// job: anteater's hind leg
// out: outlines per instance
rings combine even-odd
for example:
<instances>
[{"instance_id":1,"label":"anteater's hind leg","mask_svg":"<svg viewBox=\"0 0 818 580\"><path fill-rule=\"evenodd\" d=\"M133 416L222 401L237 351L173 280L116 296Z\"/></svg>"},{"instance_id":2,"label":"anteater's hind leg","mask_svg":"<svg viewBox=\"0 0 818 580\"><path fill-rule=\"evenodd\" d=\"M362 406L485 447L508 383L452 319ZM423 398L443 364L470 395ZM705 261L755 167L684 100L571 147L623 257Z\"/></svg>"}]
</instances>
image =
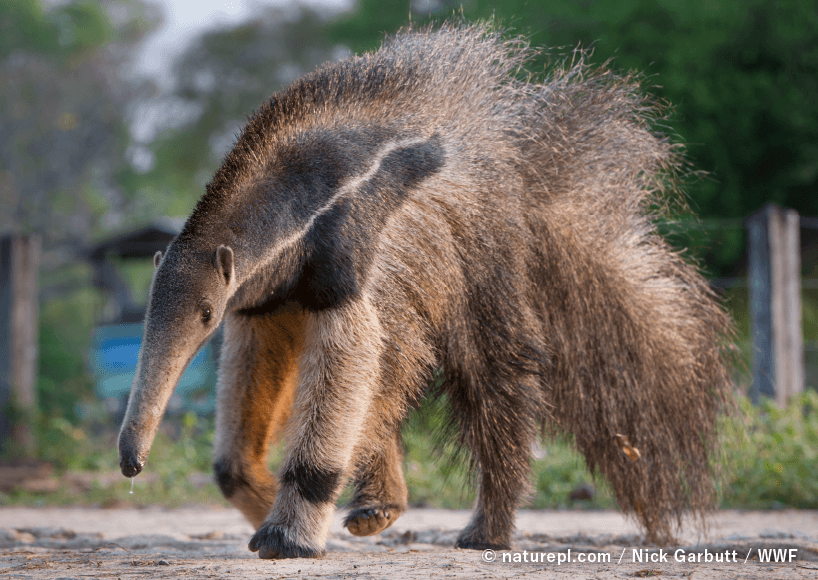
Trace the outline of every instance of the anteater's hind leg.
<instances>
[{"instance_id":1,"label":"anteater's hind leg","mask_svg":"<svg viewBox=\"0 0 818 580\"><path fill-rule=\"evenodd\" d=\"M268 470L267 465L270 444L285 423L291 407L297 378L297 357L302 345L303 314L297 307L286 307L270 314L248 316L239 314L226 321L224 343L220 366L214 466L217 482L225 497L246 516L255 529L259 528L269 512L275 498L278 487L277 478Z\"/></svg>"},{"instance_id":2,"label":"anteater's hind leg","mask_svg":"<svg viewBox=\"0 0 818 580\"><path fill-rule=\"evenodd\" d=\"M393 436L383 443L382 448L367 459L357 468L355 476L355 493L349 505L350 512L345 519L344 524L352 534L359 536L374 535L391 526L407 507L408 493L401 466L402 458L400 432L398 429Z\"/></svg>"},{"instance_id":3,"label":"anteater's hind leg","mask_svg":"<svg viewBox=\"0 0 818 580\"><path fill-rule=\"evenodd\" d=\"M513 535L516 511L520 501L528 492L530 484L530 451L532 442L537 434L537 415L539 408L539 388L532 376L517 378L517 384L511 383L510 377L492 379L488 372L479 384L467 389L459 389L452 393L452 412L459 421L462 438L471 451L479 479L478 498L472 520L459 536L455 547L471 549L509 549Z\"/></svg>"}]
</instances>

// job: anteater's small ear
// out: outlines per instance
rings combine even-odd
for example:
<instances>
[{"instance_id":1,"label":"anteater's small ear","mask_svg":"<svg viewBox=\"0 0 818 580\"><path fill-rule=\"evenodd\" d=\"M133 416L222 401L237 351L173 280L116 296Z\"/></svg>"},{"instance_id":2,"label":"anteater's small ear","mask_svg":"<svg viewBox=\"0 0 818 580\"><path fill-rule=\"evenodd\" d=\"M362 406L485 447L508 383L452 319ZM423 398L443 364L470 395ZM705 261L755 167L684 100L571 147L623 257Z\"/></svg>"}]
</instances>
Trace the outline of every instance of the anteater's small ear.
<instances>
[{"instance_id":1,"label":"anteater's small ear","mask_svg":"<svg viewBox=\"0 0 818 580\"><path fill-rule=\"evenodd\" d=\"M216 251L215 258L215 265L217 270L222 277L226 285L230 284L234 277L234 267L233 252L231 248L227 246L219 246Z\"/></svg>"},{"instance_id":2,"label":"anteater's small ear","mask_svg":"<svg viewBox=\"0 0 818 580\"><path fill-rule=\"evenodd\" d=\"M157 251L155 255L154 254L153 262L156 269L159 265L163 255L161 251Z\"/></svg>"}]
</instances>

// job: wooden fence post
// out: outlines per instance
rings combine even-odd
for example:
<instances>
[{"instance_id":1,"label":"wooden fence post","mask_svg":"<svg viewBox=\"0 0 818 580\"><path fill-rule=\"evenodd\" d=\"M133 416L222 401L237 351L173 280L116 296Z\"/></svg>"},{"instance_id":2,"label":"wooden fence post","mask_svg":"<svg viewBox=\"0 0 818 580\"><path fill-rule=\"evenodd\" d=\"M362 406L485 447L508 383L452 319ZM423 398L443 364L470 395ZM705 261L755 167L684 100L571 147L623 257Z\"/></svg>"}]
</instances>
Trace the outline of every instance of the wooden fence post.
<instances>
[{"instance_id":1,"label":"wooden fence post","mask_svg":"<svg viewBox=\"0 0 818 580\"><path fill-rule=\"evenodd\" d=\"M804 387L804 349L801 325L800 246L800 220L797 212L768 204L747 219L748 241L751 330L753 345L753 382L750 398L757 403L762 395L773 398L779 406L784 406L790 396L802 392Z\"/></svg>"},{"instance_id":2,"label":"wooden fence post","mask_svg":"<svg viewBox=\"0 0 818 580\"><path fill-rule=\"evenodd\" d=\"M0 452L8 448L8 441L13 442L18 450L30 455L36 447L35 433L30 421L36 414L37 345L38 325L38 272L40 252L40 239L35 236L10 235L0 238Z\"/></svg>"}]
</instances>

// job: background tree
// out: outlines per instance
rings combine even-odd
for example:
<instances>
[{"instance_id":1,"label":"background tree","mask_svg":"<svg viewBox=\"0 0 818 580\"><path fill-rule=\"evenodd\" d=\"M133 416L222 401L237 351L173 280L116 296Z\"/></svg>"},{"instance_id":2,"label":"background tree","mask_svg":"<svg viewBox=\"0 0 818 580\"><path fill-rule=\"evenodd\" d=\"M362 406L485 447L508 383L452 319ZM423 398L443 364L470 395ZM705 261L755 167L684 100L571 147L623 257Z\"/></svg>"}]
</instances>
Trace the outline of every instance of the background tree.
<instances>
[{"instance_id":1,"label":"background tree","mask_svg":"<svg viewBox=\"0 0 818 580\"><path fill-rule=\"evenodd\" d=\"M125 77L123 71L135 46L158 20L155 14L138 0L109 0L102 3L73 2L46 9L36 0L14 0L0 3L0 135L0 232L37 233L43 240L44 252L40 275L43 301L40 320L39 402L44 415L73 415L76 401L91 389L86 370L87 347L94 321L94 298L90 268L79 260L92 237L128 213L133 201L117 183L129 141L128 104L147 87Z\"/></svg>"},{"instance_id":2,"label":"background tree","mask_svg":"<svg viewBox=\"0 0 818 580\"><path fill-rule=\"evenodd\" d=\"M46 250L62 249L72 256L106 223L102 219L108 211L127 211L125 192L115 184L115 176L122 166L129 137L126 111L129 101L137 95L140 87L126 80L121 73L131 46L140 40L151 20L145 6L135 1L107 2L103 5L87 3L71 3L45 12L37 0L15 0L0 6L0 75L4 80L0 88L0 157L3 166L0 175L0 228L4 231L25 231L38 233L43 237ZM116 9L117 21L111 20L106 11Z\"/></svg>"},{"instance_id":3,"label":"background tree","mask_svg":"<svg viewBox=\"0 0 818 580\"><path fill-rule=\"evenodd\" d=\"M135 172L122 184L142 198L153 200L148 210L171 215L187 215L204 190L205 185L231 146L250 113L282 87L324 62L340 56L324 38L325 21L309 9L296 6L290 9L260 8L260 14L252 20L232 28L209 31L193 42L174 66L174 89L152 106L174 112L177 120L167 124L154 141L144 144L155 160L153 166L141 175Z\"/></svg>"}]
</instances>

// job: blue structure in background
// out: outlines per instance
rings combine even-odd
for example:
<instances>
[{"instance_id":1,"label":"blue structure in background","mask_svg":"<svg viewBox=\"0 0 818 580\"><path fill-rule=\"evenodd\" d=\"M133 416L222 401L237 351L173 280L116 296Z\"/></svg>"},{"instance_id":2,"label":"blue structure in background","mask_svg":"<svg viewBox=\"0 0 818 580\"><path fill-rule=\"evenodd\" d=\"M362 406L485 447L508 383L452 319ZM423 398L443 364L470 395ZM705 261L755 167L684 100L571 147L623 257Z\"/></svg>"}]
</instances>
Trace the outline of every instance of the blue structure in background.
<instances>
[{"instance_id":1,"label":"blue structure in background","mask_svg":"<svg viewBox=\"0 0 818 580\"><path fill-rule=\"evenodd\" d=\"M96 381L96 393L110 411L120 414L124 412L133 379L135 374L143 332L144 324L113 324L97 327L92 338L90 358L91 365ZM215 387L216 373L212 346L208 343L196 355L183 375L168 405L168 412L193 411L199 414L209 414L215 409Z\"/></svg>"},{"instance_id":2,"label":"blue structure in background","mask_svg":"<svg viewBox=\"0 0 818 580\"><path fill-rule=\"evenodd\" d=\"M96 392L111 413L124 414L132 381L135 374L142 337L145 306L134 302L130 287L117 273L111 258L149 260L158 251L165 251L169 243L181 230L183 220L159 219L145 226L102 241L88 250L87 257L94 269L94 285L103 292L107 299L101 318L107 322L94 329L89 356L89 363L96 381ZM168 412L193 411L200 414L211 414L215 408L216 362L220 333L212 341L204 346L194 358L183 375L168 405Z\"/></svg>"}]
</instances>

